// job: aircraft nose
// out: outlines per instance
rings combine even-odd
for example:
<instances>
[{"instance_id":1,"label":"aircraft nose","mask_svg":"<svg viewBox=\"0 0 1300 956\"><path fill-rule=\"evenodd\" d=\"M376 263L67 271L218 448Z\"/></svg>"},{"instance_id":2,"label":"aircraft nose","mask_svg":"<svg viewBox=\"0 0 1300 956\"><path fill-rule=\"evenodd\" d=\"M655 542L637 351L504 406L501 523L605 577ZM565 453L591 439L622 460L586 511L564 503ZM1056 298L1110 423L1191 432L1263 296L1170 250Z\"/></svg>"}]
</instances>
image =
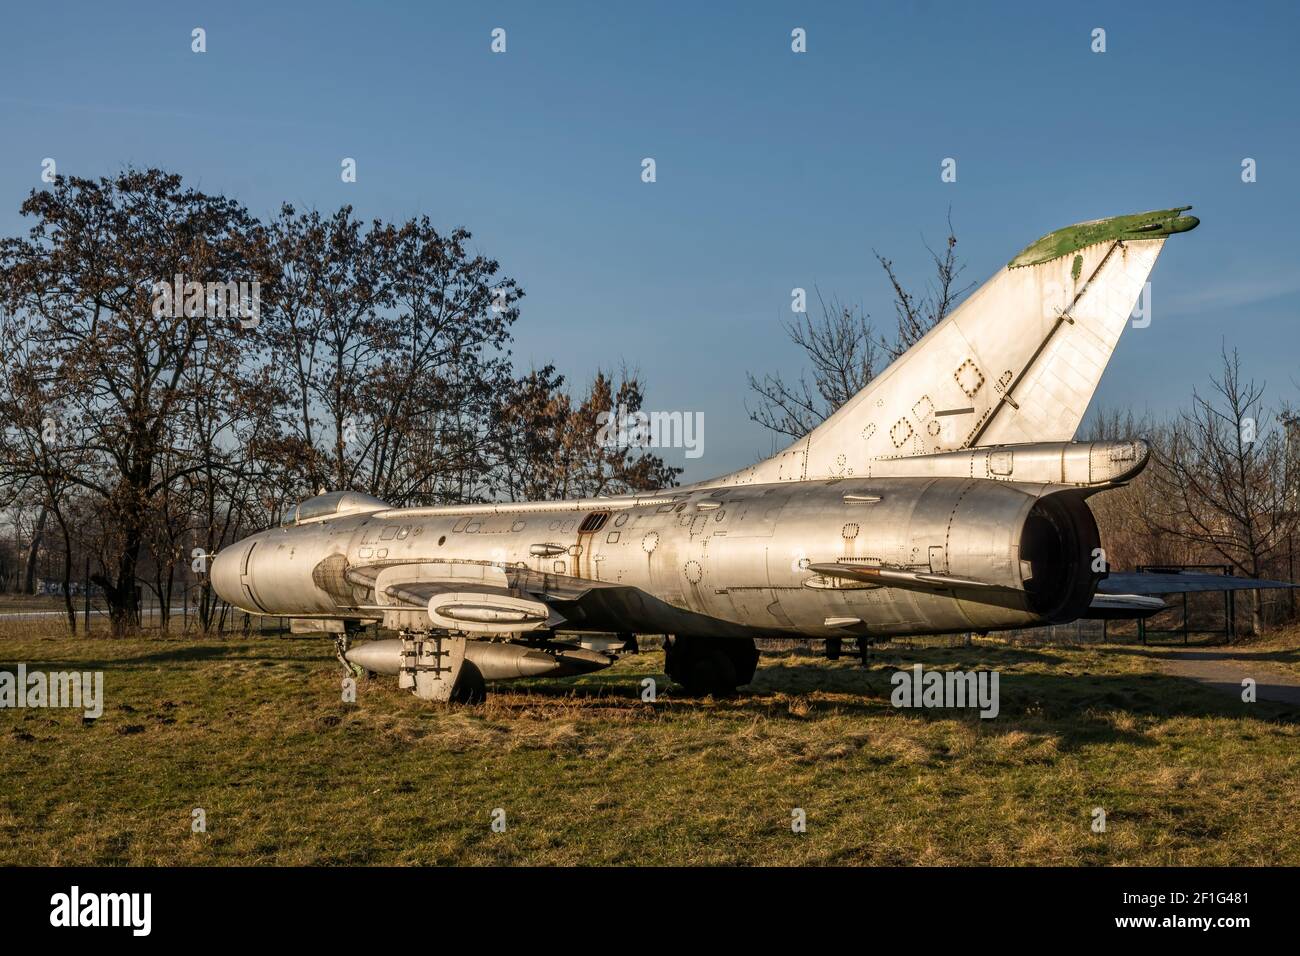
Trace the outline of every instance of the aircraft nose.
<instances>
[{"instance_id":1,"label":"aircraft nose","mask_svg":"<svg viewBox=\"0 0 1300 956\"><path fill-rule=\"evenodd\" d=\"M240 590L240 578L239 567L240 553L247 546L244 544L234 544L221 549L212 560L209 571L210 582L213 589L220 598L231 605L239 606Z\"/></svg>"}]
</instances>

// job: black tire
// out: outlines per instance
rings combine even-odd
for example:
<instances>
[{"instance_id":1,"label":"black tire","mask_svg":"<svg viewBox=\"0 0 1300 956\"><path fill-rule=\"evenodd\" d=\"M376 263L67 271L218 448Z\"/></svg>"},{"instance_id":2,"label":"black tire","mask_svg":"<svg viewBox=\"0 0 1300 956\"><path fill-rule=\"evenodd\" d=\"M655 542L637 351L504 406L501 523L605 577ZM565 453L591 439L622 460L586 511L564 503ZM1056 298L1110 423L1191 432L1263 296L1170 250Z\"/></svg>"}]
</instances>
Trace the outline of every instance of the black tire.
<instances>
[{"instance_id":1,"label":"black tire","mask_svg":"<svg viewBox=\"0 0 1300 956\"><path fill-rule=\"evenodd\" d=\"M754 641L750 639L744 640L730 640L719 642L719 648L730 660L734 673L736 687L752 683L759 659L759 652Z\"/></svg>"},{"instance_id":2,"label":"black tire","mask_svg":"<svg viewBox=\"0 0 1300 956\"><path fill-rule=\"evenodd\" d=\"M752 640L719 639L704 639L687 635L675 635L665 644L665 672L670 679L683 687L691 696L733 696L738 686L751 682L758 662L758 651Z\"/></svg>"},{"instance_id":3,"label":"black tire","mask_svg":"<svg viewBox=\"0 0 1300 956\"><path fill-rule=\"evenodd\" d=\"M710 650L695 656L689 663L683 684L689 694L693 696L703 696L726 697L734 694L737 686L735 668L727 655L718 650Z\"/></svg>"},{"instance_id":4,"label":"black tire","mask_svg":"<svg viewBox=\"0 0 1300 956\"><path fill-rule=\"evenodd\" d=\"M690 638L676 635L667 635L664 640L665 672L669 679L682 684L685 676L688 659L688 650L690 646Z\"/></svg>"}]
</instances>

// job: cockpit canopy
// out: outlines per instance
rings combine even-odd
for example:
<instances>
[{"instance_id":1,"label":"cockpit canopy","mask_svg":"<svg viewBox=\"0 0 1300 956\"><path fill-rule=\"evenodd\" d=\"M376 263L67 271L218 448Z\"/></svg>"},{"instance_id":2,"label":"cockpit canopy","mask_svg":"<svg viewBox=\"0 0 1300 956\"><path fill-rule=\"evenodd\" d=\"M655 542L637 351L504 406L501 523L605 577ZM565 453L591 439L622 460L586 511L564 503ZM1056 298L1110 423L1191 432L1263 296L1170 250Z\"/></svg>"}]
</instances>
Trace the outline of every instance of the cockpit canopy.
<instances>
[{"instance_id":1,"label":"cockpit canopy","mask_svg":"<svg viewBox=\"0 0 1300 956\"><path fill-rule=\"evenodd\" d=\"M287 508L281 521L281 527L288 527L304 523L328 519L333 517L374 512L389 509L390 505L372 496L357 491L335 491L307 499L296 505L292 505Z\"/></svg>"}]
</instances>

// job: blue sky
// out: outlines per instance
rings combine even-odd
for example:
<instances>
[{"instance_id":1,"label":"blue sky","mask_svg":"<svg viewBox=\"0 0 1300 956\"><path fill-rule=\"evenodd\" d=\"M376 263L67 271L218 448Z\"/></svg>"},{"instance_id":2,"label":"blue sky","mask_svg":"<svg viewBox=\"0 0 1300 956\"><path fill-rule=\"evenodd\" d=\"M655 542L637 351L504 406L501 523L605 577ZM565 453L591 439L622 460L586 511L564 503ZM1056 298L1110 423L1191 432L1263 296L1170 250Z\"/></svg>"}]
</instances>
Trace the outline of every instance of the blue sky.
<instances>
[{"instance_id":1,"label":"blue sky","mask_svg":"<svg viewBox=\"0 0 1300 956\"><path fill-rule=\"evenodd\" d=\"M328 210L350 202L364 218L427 214L440 226L464 225L527 291L514 354L521 365L554 361L574 381L625 360L648 380L650 408L704 412L705 456L666 455L696 479L750 462L772 444L745 412L745 371L797 374L801 362L781 332L795 285L861 304L887 329L893 310L871 249L887 253L914 282L927 277L923 238L939 242L950 205L969 279L983 281L1034 237L1083 219L1191 203L1203 226L1170 242L1153 276L1153 324L1126 332L1097 394L1100 405L1160 413L1180 406L1215 367L1224 337L1276 400L1300 393L1296 247L1300 8L1293 4L615 3L432 4L25 3L7 8L0 43L0 231L21 229L17 206L39 182L42 158L55 157L60 173L101 176L127 165L164 167L267 216L283 201ZM942 158L958 159L957 183L939 181ZM807 29L808 53L790 52L792 28ZM1241 183L1242 158L1258 160L1258 183ZM358 182L340 181L341 158L357 159ZM191 53L191 29L206 29L208 52ZM507 30L507 53L490 52L491 30ZM656 159L658 182L641 182L641 159ZM1107 53L1090 51L1093 28L1106 29Z\"/></svg>"}]
</instances>

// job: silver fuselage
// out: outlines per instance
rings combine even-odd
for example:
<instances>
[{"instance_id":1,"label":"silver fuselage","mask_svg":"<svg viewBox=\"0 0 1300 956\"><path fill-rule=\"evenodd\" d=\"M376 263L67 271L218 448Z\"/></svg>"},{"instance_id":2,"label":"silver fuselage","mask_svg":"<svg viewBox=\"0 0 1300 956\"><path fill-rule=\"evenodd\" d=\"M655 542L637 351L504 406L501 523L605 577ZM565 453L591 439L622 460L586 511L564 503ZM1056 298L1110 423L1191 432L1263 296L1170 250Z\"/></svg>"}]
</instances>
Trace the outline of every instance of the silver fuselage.
<instances>
[{"instance_id":1,"label":"silver fuselage","mask_svg":"<svg viewBox=\"0 0 1300 956\"><path fill-rule=\"evenodd\" d=\"M730 636L871 634L880 636L1011 628L1076 616L1096 587L1085 566L1096 530L1080 494L1049 485L957 477L836 480L674 490L628 498L437 508L385 509L312 521L261 532L221 551L211 567L212 584L224 600L251 613L302 618L380 620L376 602L354 570L410 565L488 566L525 572L534 585L588 583L593 595L565 629ZM821 577L808 566L826 562L913 570L996 583L997 596L952 590L927 592Z\"/></svg>"}]
</instances>

